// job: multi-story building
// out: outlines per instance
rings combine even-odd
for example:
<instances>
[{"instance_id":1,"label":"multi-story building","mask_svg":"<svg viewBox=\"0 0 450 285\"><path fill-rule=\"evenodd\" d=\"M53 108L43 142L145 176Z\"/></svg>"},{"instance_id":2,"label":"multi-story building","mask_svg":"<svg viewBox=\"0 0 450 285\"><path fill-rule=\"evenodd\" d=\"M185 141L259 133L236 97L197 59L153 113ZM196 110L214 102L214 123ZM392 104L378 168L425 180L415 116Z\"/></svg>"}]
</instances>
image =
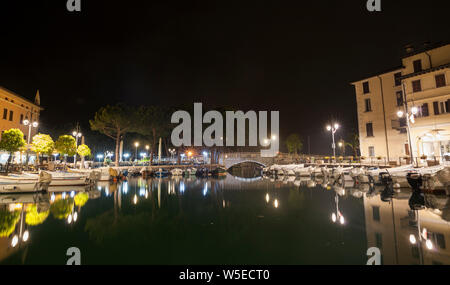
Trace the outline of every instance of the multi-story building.
<instances>
[{"instance_id":1,"label":"multi-story building","mask_svg":"<svg viewBox=\"0 0 450 285\"><path fill-rule=\"evenodd\" d=\"M450 155L450 100L450 44L440 44L435 46L428 45L415 49L409 46L406 54L402 59L402 65L386 72L351 83L355 86L356 95L361 155L365 157L381 157L389 161L399 162L403 158L410 156L412 150L413 157L422 161L433 159L443 160L445 156Z\"/></svg>"},{"instance_id":2,"label":"multi-story building","mask_svg":"<svg viewBox=\"0 0 450 285\"><path fill-rule=\"evenodd\" d=\"M40 111L43 109L40 105L40 96L38 90L36 95L34 103L15 93L0 86L0 132L14 128L20 129L24 133L24 137L27 142L29 133L30 128L29 125L25 125L23 121L28 120L31 124L34 122L39 122ZM31 137L37 134L38 128L31 125Z\"/></svg>"}]
</instances>

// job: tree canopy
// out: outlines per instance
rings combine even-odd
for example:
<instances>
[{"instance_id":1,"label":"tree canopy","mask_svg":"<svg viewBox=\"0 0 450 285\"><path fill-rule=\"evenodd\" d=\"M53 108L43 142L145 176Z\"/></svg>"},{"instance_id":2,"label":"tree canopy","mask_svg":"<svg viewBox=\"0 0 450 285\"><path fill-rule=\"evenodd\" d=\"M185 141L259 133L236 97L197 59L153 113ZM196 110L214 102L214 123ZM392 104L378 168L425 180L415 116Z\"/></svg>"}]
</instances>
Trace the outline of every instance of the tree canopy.
<instances>
[{"instance_id":1,"label":"tree canopy","mask_svg":"<svg viewBox=\"0 0 450 285\"><path fill-rule=\"evenodd\" d=\"M55 143L55 147L58 152L62 156L66 155L71 156L75 155L76 153L76 143L75 138L69 135L61 135Z\"/></svg>"},{"instance_id":2,"label":"tree canopy","mask_svg":"<svg viewBox=\"0 0 450 285\"><path fill-rule=\"evenodd\" d=\"M288 136L286 140L286 145L289 153L293 153L297 155L301 150L303 146L303 144L298 134L292 134Z\"/></svg>"},{"instance_id":3,"label":"tree canopy","mask_svg":"<svg viewBox=\"0 0 450 285\"><path fill-rule=\"evenodd\" d=\"M97 131L115 140L116 144L115 157L115 162L118 166L119 158L119 150L120 142L123 137L126 133L132 132L136 130L136 126L140 124L139 123L136 117L136 110L128 106L122 104L118 104L113 106L109 105L105 107L99 108L101 109L95 113L94 119L89 121L92 130Z\"/></svg>"},{"instance_id":4,"label":"tree canopy","mask_svg":"<svg viewBox=\"0 0 450 285\"><path fill-rule=\"evenodd\" d=\"M38 154L45 154L50 155L52 154L55 147L55 144L51 136L44 134L39 133L33 137L31 146L31 150Z\"/></svg>"},{"instance_id":5,"label":"tree canopy","mask_svg":"<svg viewBox=\"0 0 450 285\"><path fill-rule=\"evenodd\" d=\"M24 136L22 131L18 129L11 129L3 132L0 142L0 149L11 153L19 151L20 149L26 145L26 143L24 139Z\"/></svg>"},{"instance_id":6,"label":"tree canopy","mask_svg":"<svg viewBox=\"0 0 450 285\"><path fill-rule=\"evenodd\" d=\"M354 157L357 157L358 155L358 151L360 147L360 143L359 136L357 132L353 132L350 136L347 142L346 143L347 146L351 147L353 151Z\"/></svg>"},{"instance_id":7,"label":"tree canopy","mask_svg":"<svg viewBox=\"0 0 450 285\"><path fill-rule=\"evenodd\" d=\"M87 145L83 144L79 146L78 147L77 152L80 157L87 157L91 156L91 151L89 147Z\"/></svg>"}]
</instances>

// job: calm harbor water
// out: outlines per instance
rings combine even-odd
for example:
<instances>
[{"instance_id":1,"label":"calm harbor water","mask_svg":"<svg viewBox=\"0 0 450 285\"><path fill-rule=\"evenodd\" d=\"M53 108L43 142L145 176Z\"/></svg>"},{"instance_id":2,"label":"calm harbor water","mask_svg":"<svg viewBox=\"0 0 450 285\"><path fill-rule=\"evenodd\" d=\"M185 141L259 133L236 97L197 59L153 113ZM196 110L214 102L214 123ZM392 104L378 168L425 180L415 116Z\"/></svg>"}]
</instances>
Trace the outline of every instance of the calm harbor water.
<instances>
[{"instance_id":1,"label":"calm harbor water","mask_svg":"<svg viewBox=\"0 0 450 285\"><path fill-rule=\"evenodd\" d=\"M343 188L299 180L241 179L229 175L221 179L178 178L152 179L133 178L118 184L100 183L94 189L67 188L51 189L49 195L0 195L0 212L1 216L0 264L66 264L66 250L72 246L81 249L81 264L342 264L367 264L367 248L377 247L381 250L383 264L450 264L448 197L428 195L424 197L413 195L411 189L404 189L388 199L383 194L383 187L371 188L366 185L349 188ZM19 237L15 247L10 246L15 235ZM24 239L25 231L30 234Z\"/></svg>"}]
</instances>

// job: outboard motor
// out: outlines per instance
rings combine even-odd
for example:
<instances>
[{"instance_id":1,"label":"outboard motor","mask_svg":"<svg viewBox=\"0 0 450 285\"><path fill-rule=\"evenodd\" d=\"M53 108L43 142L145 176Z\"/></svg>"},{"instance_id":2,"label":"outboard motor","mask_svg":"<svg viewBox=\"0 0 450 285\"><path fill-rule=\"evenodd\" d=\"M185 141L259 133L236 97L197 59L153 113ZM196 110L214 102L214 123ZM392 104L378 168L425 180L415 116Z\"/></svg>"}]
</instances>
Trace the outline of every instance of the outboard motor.
<instances>
[{"instance_id":1,"label":"outboard motor","mask_svg":"<svg viewBox=\"0 0 450 285\"><path fill-rule=\"evenodd\" d=\"M50 184L52 180L52 176L50 173L43 171L41 171L39 172L38 183L33 187L38 188L34 190L44 191L47 191Z\"/></svg>"},{"instance_id":2,"label":"outboard motor","mask_svg":"<svg viewBox=\"0 0 450 285\"><path fill-rule=\"evenodd\" d=\"M98 172L94 171L93 171L89 173L89 177L88 178L89 184L94 184L99 180L99 176L100 176Z\"/></svg>"},{"instance_id":3,"label":"outboard motor","mask_svg":"<svg viewBox=\"0 0 450 285\"><path fill-rule=\"evenodd\" d=\"M420 191L420 187L423 185L423 181L422 177L419 173L413 172L409 172L406 177L409 184L415 192L416 191Z\"/></svg>"},{"instance_id":4,"label":"outboard motor","mask_svg":"<svg viewBox=\"0 0 450 285\"><path fill-rule=\"evenodd\" d=\"M393 183L392 179L389 173L387 173L383 172L379 174L380 180L383 185L392 185Z\"/></svg>"}]
</instances>

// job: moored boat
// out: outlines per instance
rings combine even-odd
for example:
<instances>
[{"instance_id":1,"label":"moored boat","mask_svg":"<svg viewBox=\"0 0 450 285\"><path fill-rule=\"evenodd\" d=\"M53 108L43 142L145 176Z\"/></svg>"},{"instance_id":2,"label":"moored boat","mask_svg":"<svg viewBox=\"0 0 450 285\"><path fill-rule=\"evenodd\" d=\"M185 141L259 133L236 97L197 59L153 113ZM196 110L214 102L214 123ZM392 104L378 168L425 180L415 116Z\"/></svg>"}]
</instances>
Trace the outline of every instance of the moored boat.
<instances>
[{"instance_id":1,"label":"moored boat","mask_svg":"<svg viewBox=\"0 0 450 285\"><path fill-rule=\"evenodd\" d=\"M4 176L0 176L0 193L25 193L42 191L47 189L52 180L52 175L47 172L42 171L37 174L33 174L31 175L26 173L18 174L11 174Z\"/></svg>"}]
</instances>

